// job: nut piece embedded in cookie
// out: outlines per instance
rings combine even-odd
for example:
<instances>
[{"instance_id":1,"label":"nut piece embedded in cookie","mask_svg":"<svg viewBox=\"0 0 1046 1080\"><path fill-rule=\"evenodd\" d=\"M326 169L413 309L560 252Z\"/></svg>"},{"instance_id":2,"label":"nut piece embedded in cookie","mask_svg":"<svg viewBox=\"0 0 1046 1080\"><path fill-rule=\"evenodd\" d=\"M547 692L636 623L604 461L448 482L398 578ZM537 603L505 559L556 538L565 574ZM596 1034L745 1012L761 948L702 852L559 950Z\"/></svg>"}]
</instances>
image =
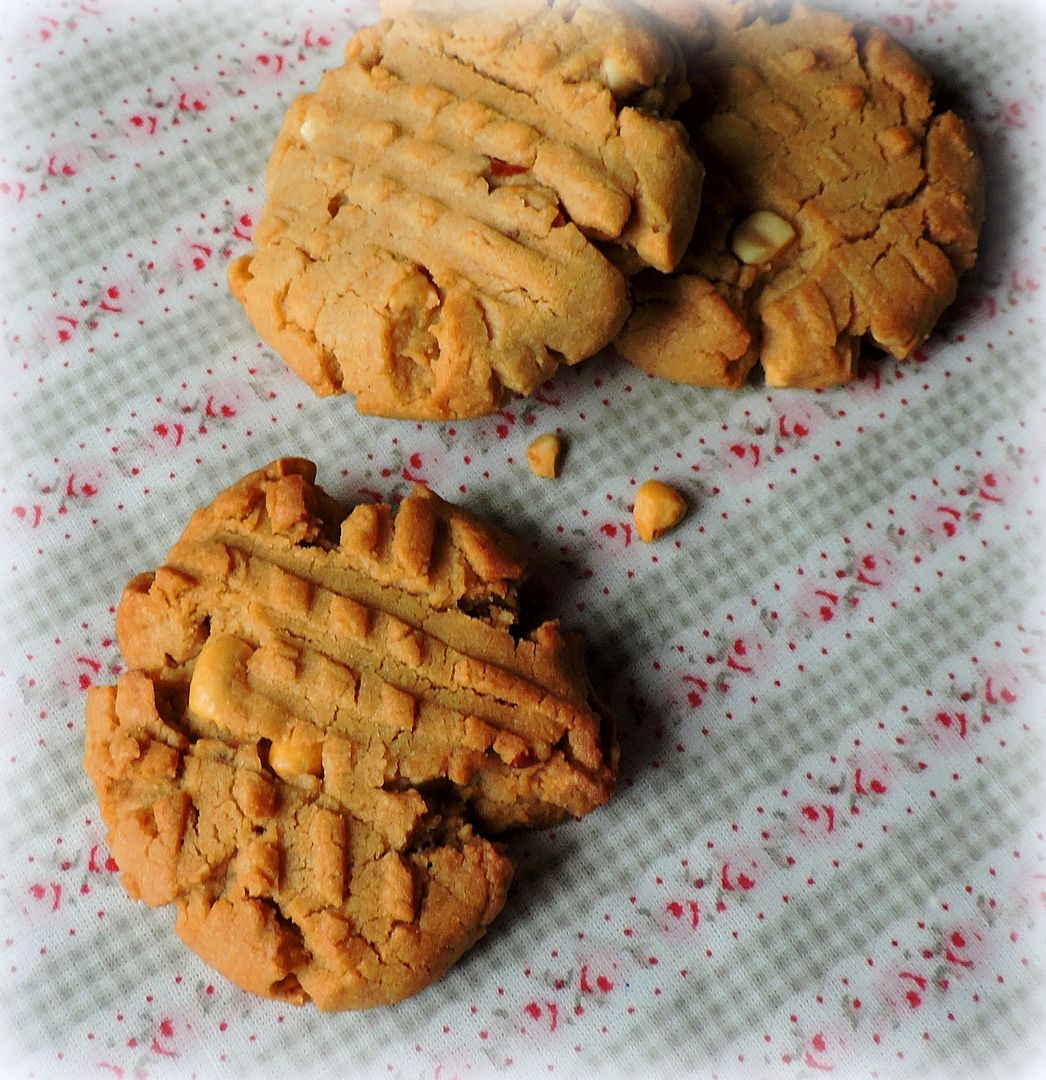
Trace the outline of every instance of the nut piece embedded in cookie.
<instances>
[{"instance_id":1,"label":"nut piece embedded in cookie","mask_svg":"<svg viewBox=\"0 0 1046 1080\"><path fill-rule=\"evenodd\" d=\"M359 1008L401 1000L436 980L482 934L504 905L514 867L493 836L505 829L546 825L588 813L609 798L616 770L616 739L588 684L579 640L547 621L526 632L518 627L526 567L518 545L505 534L419 486L397 507L364 503L347 512L315 486L315 467L302 459L282 459L234 484L195 514L161 569L130 581L116 617L121 650L133 665L112 685L88 692L84 765L95 789L127 893L152 905L175 904L179 937L237 985L259 994L328 1009Z\"/></svg>"},{"instance_id":2,"label":"nut piece embedded in cookie","mask_svg":"<svg viewBox=\"0 0 1046 1080\"><path fill-rule=\"evenodd\" d=\"M747 265L757 265L769 263L786 249L796 235L794 227L774 211L760 210L743 219L734 229L730 242L731 250L741 262Z\"/></svg>"},{"instance_id":3,"label":"nut piece embedded in cookie","mask_svg":"<svg viewBox=\"0 0 1046 1080\"><path fill-rule=\"evenodd\" d=\"M354 393L359 411L397 417L444 419L494 412L508 391L530 394L562 364L576 364L610 343L630 310L624 264L670 269L678 263L693 231L703 173L681 125L667 118L687 93L682 55L666 34L603 0L549 0L461 10L453 4L403 4L400 16L361 30L348 45L343 66L325 74L318 89L291 104L266 173L267 202L254 233L255 251L230 264L229 285L263 339L320 395Z\"/></svg>"},{"instance_id":4,"label":"nut piece embedded in cookie","mask_svg":"<svg viewBox=\"0 0 1046 1080\"><path fill-rule=\"evenodd\" d=\"M675 274L641 274L633 283L636 306L615 346L634 364L653 374L693 385L739 388L758 362L770 387L824 387L854 377L862 339L901 359L923 342L956 293L958 276L974 264L982 210L982 170L971 131L955 114L936 108L929 77L908 53L879 29L856 29L837 15L797 6L779 19L750 2L708 7L693 24L674 18L691 67L693 94L685 120L709 172L693 241ZM670 0L648 0L652 8L674 7Z\"/></svg>"},{"instance_id":5,"label":"nut piece embedded in cookie","mask_svg":"<svg viewBox=\"0 0 1046 1080\"><path fill-rule=\"evenodd\" d=\"M311 776L318 776L322 773L323 741L292 733L289 738L273 741L270 746L268 756L268 763L273 772L288 783L299 783Z\"/></svg>"},{"instance_id":6,"label":"nut piece embedded in cookie","mask_svg":"<svg viewBox=\"0 0 1046 1080\"><path fill-rule=\"evenodd\" d=\"M233 636L210 634L197 656L189 685L188 707L190 712L202 720L217 727L223 727L234 706L230 698L246 692L246 665L255 650L246 642Z\"/></svg>"}]
</instances>

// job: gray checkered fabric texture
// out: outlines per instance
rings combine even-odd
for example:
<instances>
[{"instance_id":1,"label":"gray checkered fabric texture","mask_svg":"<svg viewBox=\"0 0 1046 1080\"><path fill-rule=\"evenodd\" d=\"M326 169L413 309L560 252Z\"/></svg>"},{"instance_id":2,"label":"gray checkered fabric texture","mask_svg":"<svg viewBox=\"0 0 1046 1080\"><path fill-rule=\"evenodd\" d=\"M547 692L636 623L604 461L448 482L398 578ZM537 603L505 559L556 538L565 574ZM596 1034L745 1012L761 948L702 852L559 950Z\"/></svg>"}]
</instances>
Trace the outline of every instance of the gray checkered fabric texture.
<instances>
[{"instance_id":1,"label":"gray checkered fabric texture","mask_svg":"<svg viewBox=\"0 0 1046 1080\"><path fill-rule=\"evenodd\" d=\"M982 259L927 346L905 363L869 358L861 380L826 393L705 391L652 381L608 353L562 373L539 396L484 420L432 426L357 416L349 400L318 400L260 343L224 285L227 261L248 249L269 148L291 98L314 85L373 6L337 3L32 3L6 13L1 42L0 480L0 813L0 1006L6 1074L21 1076L658 1076L1033 1076L1041 1069L1046 1001L1046 849L1043 807L1043 470L1044 92L1039 74L1046 24L1037 6L907 0L850 6L885 26L929 65L977 128L990 189ZM556 614L587 635L595 680L620 721L623 775L611 804L582 821L508 841L519 871L507 906L486 938L434 987L394 1009L331 1016L254 999L225 983L176 940L171 911L146 909L123 894L81 760L84 689L116 677L113 611L126 579L161 562L190 513L233 479L283 453L313 457L326 489L342 499L402 496L415 478L526 538ZM631 534L634 488L653 475L677 486L689 500L684 524L653 546ZM542 482L525 468L525 448L537 432L560 429L568 447L561 478Z\"/></svg>"}]
</instances>

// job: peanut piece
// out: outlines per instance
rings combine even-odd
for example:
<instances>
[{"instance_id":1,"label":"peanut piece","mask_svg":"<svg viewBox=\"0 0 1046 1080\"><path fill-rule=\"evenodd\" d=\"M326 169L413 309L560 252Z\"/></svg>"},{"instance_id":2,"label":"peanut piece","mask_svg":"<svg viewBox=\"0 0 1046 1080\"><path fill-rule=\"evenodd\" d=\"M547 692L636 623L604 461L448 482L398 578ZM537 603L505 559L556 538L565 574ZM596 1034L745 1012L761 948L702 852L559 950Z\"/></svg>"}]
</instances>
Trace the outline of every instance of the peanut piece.
<instances>
[{"instance_id":1,"label":"peanut piece","mask_svg":"<svg viewBox=\"0 0 1046 1080\"><path fill-rule=\"evenodd\" d=\"M396 140L400 133L400 129L392 122L385 120L372 120L361 125L359 132L362 141L376 149L383 149L388 147Z\"/></svg>"},{"instance_id":2,"label":"peanut piece","mask_svg":"<svg viewBox=\"0 0 1046 1080\"><path fill-rule=\"evenodd\" d=\"M189 710L206 722L222 727L231 727L231 715L236 709L235 700L246 696L246 664L254 650L250 644L236 637L217 634L208 638L197 658L189 690Z\"/></svg>"},{"instance_id":3,"label":"peanut piece","mask_svg":"<svg viewBox=\"0 0 1046 1080\"><path fill-rule=\"evenodd\" d=\"M600 66L600 74L605 87L616 97L626 97L637 89L639 85L635 76L634 65L629 62L628 58L620 54L610 53L604 57Z\"/></svg>"},{"instance_id":4,"label":"peanut piece","mask_svg":"<svg viewBox=\"0 0 1046 1080\"><path fill-rule=\"evenodd\" d=\"M747 265L759 265L769 262L787 247L796 235L794 227L787 221L772 211L760 210L748 216L735 227L730 243L732 250L739 260Z\"/></svg>"},{"instance_id":5,"label":"peanut piece","mask_svg":"<svg viewBox=\"0 0 1046 1080\"><path fill-rule=\"evenodd\" d=\"M854 84L841 84L824 92L824 101L846 111L857 111L865 105L867 97L863 88Z\"/></svg>"},{"instance_id":6,"label":"peanut piece","mask_svg":"<svg viewBox=\"0 0 1046 1080\"><path fill-rule=\"evenodd\" d=\"M527 449L527 458L530 469L536 476L552 479L558 476L559 464L562 446L559 437L553 433L547 433L539 436L532 441Z\"/></svg>"},{"instance_id":7,"label":"peanut piece","mask_svg":"<svg viewBox=\"0 0 1046 1080\"><path fill-rule=\"evenodd\" d=\"M648 480L641 485L636 493L633 511L633 516L640 538L647 543L657 539L665 532L679 523L685 515L687 507L683 496L673 488L657 480Z\"/></svg>"},{"instance_id":8,"label":"peanut piece","mask_svg":"<svg viewBox=\"0 0 1046 1080\"><path fill-rule=\"evenodd\" d=\"M817 56L811 49L804 47L798 47L788 51L781 56L781 60L788 69L795 73L804 73L814 69L819 63Z\"/></svg>"},{"instance_id":9,"label":"peanut piece","mask_svg":"<svg viewBox=\"0 0 1046 1080\"><path fill-rule=\"evenodd\" d=\"M888 160L896 160L913 150L915 146L915 139L909 130L903 126L896 126L878 133L877 140Z\"/></svg>"},{"instance_id":10,"label":"peanut piece","mask_svg":"<svg viewBox=\"0 0 1046 1080\"><path fill-rule=\"evenodd\" d=\"M269 749L268 760L270 768L285 781L289 783L296 783L307 777L319 776L322 772L322 755L323 745L296 730L286 739L273 741Z\"/></svg>"}]
</instances>

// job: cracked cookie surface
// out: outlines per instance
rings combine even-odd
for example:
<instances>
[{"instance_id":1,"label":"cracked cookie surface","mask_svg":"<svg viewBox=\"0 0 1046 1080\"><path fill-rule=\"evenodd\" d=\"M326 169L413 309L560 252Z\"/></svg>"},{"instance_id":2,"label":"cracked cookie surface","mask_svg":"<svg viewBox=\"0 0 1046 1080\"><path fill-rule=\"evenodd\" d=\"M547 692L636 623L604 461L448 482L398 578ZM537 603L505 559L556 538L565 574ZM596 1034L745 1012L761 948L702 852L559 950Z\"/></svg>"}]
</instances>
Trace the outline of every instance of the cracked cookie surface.
<instances>
[{"instance_id":1,"label":"cracked cookie surface","mask_svg":"<svg viewBox=\"0 0 1046 1080\"><path fill-rule=\"evenodd\" d=\"M302 459L282 459L236 483L195 515L161 568L130 581L119 605L116 630L128 669L115 684L88 692L84 765L96 791L125 890L150 905L175 904L178 935L202 958L242 988L298 1004L311 1000L324 1009L360 1008L398 1001L432 983L479 937L503 906L514 868L501 846L489 838L506 829L546 824L585 814L609 798L618 754L610 723L594 703L578 641L547 621L527 630L520 622L525 563L512 539L419 486L399 507L362 503L347 513L315 485L315 467Z\"/></svg>"},{"instance_id":2,"label":"cracked cookie surface","mask_svg":"<svg viewBox=\"0 0 1046 1080\"><path fill-rule=\"evenodd\" d=\"M863 337L900 359L923 342L956 292L958 276L975 261L982 202L982 170L970 130L958 116L935 107L930 79L910 55L879 29L856 29L839 16L798 6L777 22L772 14L757 18L752 3L714 7L688 25L676 20L692 72L693 95L686 121L708 172L694 238L677 272L668 277L645 274L634 280L635 308L616 346L630 361L654 374L694 385L740 387L758 362L769 386L819 387L844 382L854 375Z\"/></svg>"},{"instance_id":3,"label":"cracked cookie surface","mask_svg":"<svg viewBox=\"0 0 1046 1080\"><path fill-rule=\"evenodd\" d=\"M320 395L353 393L360 412L424 419L466 417L494 412L508 390L530 394L562 364L575 364L610 343L630 310L624 263L670 269L679 261L694 226L702 172L680 124L665 118L687 93L683 57L668 35L656 32L635 12L601 0L519 0L475 10L407 4L400 16L361 30L348 45L344 65L325 74L317 91L294 101L274 147L266 175L267 203L254 234L255 250L230 266L229 285L263 339Z\"/></svg>"}]
</instances>

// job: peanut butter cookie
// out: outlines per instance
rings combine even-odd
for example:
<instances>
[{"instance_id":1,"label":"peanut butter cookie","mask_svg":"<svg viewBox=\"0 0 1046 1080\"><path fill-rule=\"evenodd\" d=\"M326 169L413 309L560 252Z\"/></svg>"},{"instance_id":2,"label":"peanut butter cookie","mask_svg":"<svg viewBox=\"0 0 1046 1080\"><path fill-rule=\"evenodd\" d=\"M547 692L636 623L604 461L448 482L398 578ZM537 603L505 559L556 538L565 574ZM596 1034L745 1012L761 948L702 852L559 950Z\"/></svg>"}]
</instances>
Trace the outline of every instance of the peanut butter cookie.
<instances>
[{"instance_id":1,"label":"peanut butter cookie","mask_svg":"<svg viewBox=\"0 0 1046 1080\"><path fill-rule=\"evenodd\" d=\"M970 130L957 115L936 108L928 75L904 50L879 29L856 29L839 16L798 6L778 22L772 14L756 18L753 4L736 3L707 10L701 19L673 23L684 39L694 91L686 120L708 173L695 235L678 271L671 276L643 275L634 281L635 308L616 346L628 359L648 372L688 384L737 388L760 361L768 386L822 387L852 378L862 337L901 359L922 343L956 293L958 276L975 261L982 206L982 171ZM665 0L648 0L649 6L660 9Z\"/></svg>"},{"instance_id":2,"label":"peanut butter cookie","mask_svg":"<svg viewBox=\"0 0 1046 1080\"><path fill-rule=\"evenodd\" d=\"M314 482L316 469L308 460L282 459L240 481L195 514L162 568L131 580L118 607L117 633L128 668L115 685L90 690L87 702L85 768L93 782L127 893L152 905L175 904L179 937L209 963L245 990L299 1004L312 1000L322 1009L360 1008L397 1001L429 985L478 939L502 908L514 868L502 848L488 837L508 828L542 825L585 814L609 798L616 767L616 742L607 720L594 705L579 642L548 621L529 629L518 624L525 564L513 540L419 486L397 509L365 503L345 513Z\"/></svg>"},{"instance_id":3,"label":"peanut butter cookie","mask_svg":"<svg viewBox=\"0 0 1046 1080\"><path fill-rule=\"evenodd\" d=\"M441 419L488 414L501 404L505 389L530 394L562 364L576 364L614 339L630 308L622 263L673 269L688 244L696 216L702 172L681 126L665 118L687 93L684 62L671 38L610 4L590 0L519 0L472 10L408 5L401 16L360 31L348 45L343 66L324 75L317 92L299 97L290 108L268 165L266 205L254 235L255 251L230 265L229 285L263 339L320 395L354 393L359 411L395 417Z\"/></svg>"}]
</instances>

